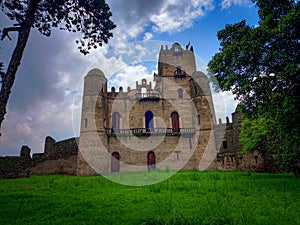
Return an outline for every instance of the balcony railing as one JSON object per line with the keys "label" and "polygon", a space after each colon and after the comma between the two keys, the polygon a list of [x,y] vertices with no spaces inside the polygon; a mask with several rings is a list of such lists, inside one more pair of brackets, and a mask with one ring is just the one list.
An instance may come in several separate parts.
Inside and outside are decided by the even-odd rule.
{"label": "balcony railing", "polygon": [[135,95],[137,100],[142,101],[159,101],[160,99],[160,95],[157,93],[138,93]]}
{"label": "balcony railing", "polygon": [[191,137],[195,134],[196,130],[195,128],[140,128],[120,129],[106,128],[106,135],[109,136],[153,136],[176,136]]}

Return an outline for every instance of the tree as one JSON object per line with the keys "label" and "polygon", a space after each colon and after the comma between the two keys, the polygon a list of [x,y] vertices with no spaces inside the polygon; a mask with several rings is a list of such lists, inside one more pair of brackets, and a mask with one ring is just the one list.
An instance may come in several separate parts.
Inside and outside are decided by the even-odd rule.
{"label": "tree", "polygon": [[72,32],[81,32],[83,37],[75,42],[79,45],[79,49],[83,54],[87,54],[91,48],[96,48],[104,43],[108,43],[108,39],[113,36],[111,30],[117,26],[110,20],[111,14],[109,6],[105,2],[105,0],[0,0],[0,6],[2,11],[8,18],[16,23],[13,27],[3,28],[1,40],[7,38],[11,39],[9,35],[12,32],[17,32],[18,36],[16,46],[13,52],[8,66],[6,72],[1,74],[0,107],[0,129],[6,113],[6,109],[9,97],[22,56],[32,28],[37,28],[41,35],[50,36],[52,28],[58,28]]}
{"label": "tree", "polygon": [[211,74],[217,83],[220,90],[228,91],[231,90],[238,100],[240,100],[244,115],[246,119],[243,123],[241,134],[241,140],[245,150],[257,150],[258,146],[272,150],[278,164],[293,172],[299,179],[300,175],[300,146],[299,127],[300,111],[299,95],[300,61],[300,3],[295,1],[285,0],[274,0],[270,1],[258,0],[252,0],[258,8],[259,24],[257,27],[249,27],[244,20],[238,23],[231,25],[226,25],[225,29],[219,31],[217,35],[221,45],[220,52],[214,55],[208,66]]}

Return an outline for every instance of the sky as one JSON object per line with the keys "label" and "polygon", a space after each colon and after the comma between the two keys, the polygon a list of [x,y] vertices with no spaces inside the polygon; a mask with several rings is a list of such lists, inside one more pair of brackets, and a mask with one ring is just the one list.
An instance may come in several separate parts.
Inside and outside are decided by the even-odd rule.
{"label": "sky", "polygon": [[[117,26],[113,31],[114,37],[110,39],[109,43],[85,56],[79,52],[74,41],[80,37],[80,33],[69,33],[65,31],[53,30],[50,37],[45,37],[33,29],[30,35],[16,78],[9,101],[7,113],[2,127],[0,141],[0,156],[13,155],[19,155],[22,145],[28,145],[31,149],[31,153],[43,152],[45,137],[51,136],[58,141],[79,135],[79,129],[83,78],[92,68],[99,68],[104,72],[108,80],[110,86],[122,86],[125,90],[137,80],[144,78],[151,81],[157,68],[157,58],[161,44],[171,47],[172,43],[177,42],[184,46],[190,41],[196,55],[197,69],[204,71],[207,64],[219,50],[220,46],[216,36],[218,31],[225,28],[225,24],[232,24],[245,19],[247,24],[254,27],[258,25],[257,9],[250,0],[163,0],[107,0],[113,14],[111,18]],[[213,93],[216,116],[224,121],[227,115],[231,120],[231,114],[235,109],[237,103],[231,93]],[[13,41],[6,39],[0,43],[0,60],[7,66],[16,43],[16,34],[11,34]],[[8,20],[4,14],[0,11],[0,29],[10,26],[14,23]]]}

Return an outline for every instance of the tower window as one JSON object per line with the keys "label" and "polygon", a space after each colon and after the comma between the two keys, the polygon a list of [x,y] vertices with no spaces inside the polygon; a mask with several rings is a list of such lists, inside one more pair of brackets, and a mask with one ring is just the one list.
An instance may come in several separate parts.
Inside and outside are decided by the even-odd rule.
{"label": "tower window", "polygon": [[117,132],[118,129],[120,129],[120,113],[118,112],[113,112],[112,117],[112,127],[114,130],[114,132]]}
{"label": "tower window", "polygon": [[84,127],[87,127],[87,123],[88,121],[86,117],[84,120]]}
{"label": "tower window", "polygon": [[226,140],[225,140],[221,143],[223,143],[223,149],[227,149],[228,148],[228,144]]}
{"label": "tower window", "polygon": [[180,87],[180,89],[178,89],[178,97],[179,99],[183,99],[183,91]]}
{"label": "tower window", "polygon": [[197,124],[200,125],[201,121],[200,115],[198,113],[197,118]]}
{"label": "tower window", "polygon": [[194,86],[194,92],[196,96],[197,94],[197,86]]}

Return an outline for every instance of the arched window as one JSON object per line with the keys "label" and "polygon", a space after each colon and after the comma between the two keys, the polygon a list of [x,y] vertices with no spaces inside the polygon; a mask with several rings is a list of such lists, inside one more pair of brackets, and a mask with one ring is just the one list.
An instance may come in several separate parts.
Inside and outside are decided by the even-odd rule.
{"label": "arched window", "polygon": [[178,97],[179,99],[183,99],[183,91],[180,87],[180,89],[178,89]]}
{"label": "arched window", "polygon": [[197,95],[197,86],[195,84],[194,89],[194,94]]}
{"label": "arched window", "polygon": [[147,160],[148,170],[151,171],[149,170],[154,169],[156,168],[155,161],[155,153],[153,151],[149,151],[147,155]]}
{"label": "arched window", "polygon": [[173,112],[171,113],[172,127],[172,131],[174,132],[178,132],[180,131],[179,126],[179,116],[177,112]]}
{"label": "arched window", "polygon": [[150,130],[154,128],[153,118],[153,115],[152,110],[151,112],[150,110],[146,112],[145,115],[145,127],[147,132],[152,131]]}
{"label": "arched window", "polygon": [[118,112],[113,112],[112,117],[112,127],[115,133],[116,132],[120,129],[120,113]]}
{"label": "arched window", "polygon": [[119,172],[120,170],[120,156],[118,152],[114,152],[112,153],[111,162],[111,172]]}
{"label": "arched window", "polygon": [[200,114],[198,114],[197,117],[197,124],[200,125],[201,121]]}

